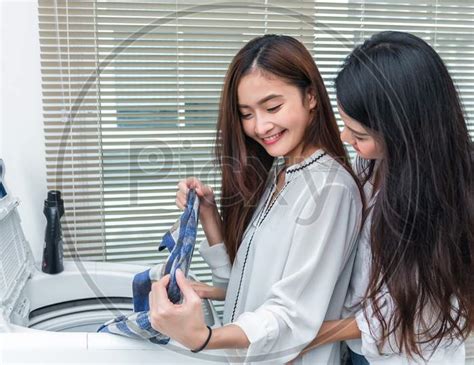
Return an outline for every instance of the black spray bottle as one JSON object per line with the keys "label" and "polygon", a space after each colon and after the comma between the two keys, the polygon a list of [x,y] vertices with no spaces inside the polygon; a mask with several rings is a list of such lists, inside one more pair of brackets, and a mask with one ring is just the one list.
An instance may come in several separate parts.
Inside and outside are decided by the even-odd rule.
{"label": "black spray bottle", "polygon": [[47,221],[43,254],[42,271],[49,274],[56,274],[61,272],[64,270],[63,261],[63,242],[61,225],[60,220],[64,213],[64,205],[60,191],[53,190],[48,192],[48,196],[44,203],[44,208],[43,212],[46,217]]}

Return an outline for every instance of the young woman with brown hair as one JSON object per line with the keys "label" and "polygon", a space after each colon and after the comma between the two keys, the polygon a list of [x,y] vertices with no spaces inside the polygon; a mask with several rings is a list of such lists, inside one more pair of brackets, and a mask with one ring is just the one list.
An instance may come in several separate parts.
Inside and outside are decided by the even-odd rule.
{"label": "young woman with brown hair", "polygon": [[[340,318],[355,253],[354,249],[360,226],[363,207],[361,193],[348,161],[323,81],[311,55],[301,43],[288,36],[268,35],[254,39],[244,46],[234,58],[227,73],[222,93],[218,119],[217,156],[222,174],[221,213],[217,208],[212,190],[193,177],[180,182],[176,205],[183,208],[188,188],[195,188],[201,200],[200,217],[207,240],[201,244],[200,252],[212,269],[215,288],[199,284],[192,286],[179,273],[178,282],[185,298],[183,305],[173,306],[166,296],[167,277],[154,285],[151,297],[151,319],[153,327],[193,350],[225,348],[241,349],[236,353],[246,362],[268,361],[272,363],[283,363],[295,357],[312,339],[324,320]],[[224,326],[212,331],[205,326],[198,296],[225,299]],[[333,364],[339,361],[339,346],[330,344],[307,353],[298,361],[309,364]]]}

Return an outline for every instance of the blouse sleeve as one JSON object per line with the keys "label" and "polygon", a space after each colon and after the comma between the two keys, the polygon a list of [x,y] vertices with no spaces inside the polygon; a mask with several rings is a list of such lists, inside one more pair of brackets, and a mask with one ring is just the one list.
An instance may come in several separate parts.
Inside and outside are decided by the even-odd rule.
{"label": "blouse sleeve", "polygon": [[309,197],[302,210],[295,225],[291,247],[281,280],[274,284],[266,301],[254,311],[242,313],[233,324],[238,325],[246,334],[250,343],[245,355],[248,361],[265,359],[270,360],[278,353],[278,363],[283,363],[290,360],[313,340],[323,322],[339,276],[348,260],[354,247],[360,224],[361,212],[361,202],[359,197],[354,197],[347,186],[338,184],[324,187],[317,198]]}
{"label": "blouse sleeve", "polygon": [[[358,242],[358,251],[356,259],[356,266],[351,278],[351,285],[353,290],[349,292],[346,298],[346,307],[349,303],[356,309],[355,313],[355,317],[358,327],[361,332],[361,336],[360,340],[352,340],[352,342],[358,341],[357,350],[368,359],[373,360],[382,360],[388,356],[388,353],[379,352],[379,345],[383,332],[381,325],[371,307],[365,299],[371,268],[370,230],[373,214],[373,210],[371,210],[367,217]],[[393,310],[394,306],[393,301],[387,290],[379,297],[380,305],[380,312],[386,320],[389,320],[388,316]],[[385,346],[388,350],[395,339],[392,334]],[[366,307],[365,312],[362,306],[363,302]],[[395,353],[393,349],[388,352]]]}
{"label": "blouse sleeve", "polygon": [[206,238],[200,244],[199,252],[202,258],[206,261],[210,268],[212,272],[212,278],[214,286],[226,289],[229,281],[231,269],[231,265],[229,257],[224,243],[220,243],[210,246]]}
{"label": "blouse sleeve", "polygon": [[[382,349],[381,346],[381,339],[383,335],[383,329],[368,300],[364,300],[369,282],[371,267],[370,230],[373,216],[373,210],[371,210],[367,217],[358,242],[358,251],[355,270],[352,274],[351,281],[353,292],[349,291],[346,300],[346,306],[350,303],[356,310],[354,315],[361,334],[360,340],[351,340],[352,343],[357,342],[357,352],[359,352],[371,361],[380,361],[386,359],[392,355],[399,353],[394,334],[390,334]],[[386,321],[390,320],[390,315],[394,310],[394,302],[387,288],[385,287],[379,298],[380,313]]]}
{"label": "blouse sleeve", "polygon": [[[388,357],[389,353],[381,353],[379,347],[379,339],[382,338],[383,333],[381,325],[377,318],[371,309],[372,307],[368,306],[365,314],[363,309],[361,309],[357,312],[355,316],[358,328],[361,332],[361,352],[367,359],[378,360]],[[383,316],[388,319],[389,314],[393,308],[393,303],[387,292],[381,299],[380,311]],[[388,349],[391,345],[394,339],[393,334],[385,346]],[[397,352],[393,348],[390,352],[392,353]]]}
{"label": "blouse sleeve", "polygon": [[[388,359],[401,361],[400,359],[407,359],[406,355],[400,352],[399,345],[395,334],[390,334],[382,346],[381,340],[383,333],[382,327],[375,315],[372,306],[367,306],[366,313],[361,309],[356,315],[356,320],[358,327],[361,332],[361,352],[371,364],[383,363],[387,363]],[[437,348],[434,347],[435,341],[421,344],[421,352],[425,360],[417,357],[412,361],[406,363],[419,363],[439,365],[464,364],[464,354],[465,350],[463,341],[460,339],[443,339]],[[380,299],[380,313],[389,324],[390,318],[395,309],[395,302],[386,288]],[[428,314],[425,320],[436,319],[436,317]],[[419,322],[416,329],[422,332],[426,330],[426,326],[421,330]],[[454,307],[456,308],[458,302],[454,301]],[[454,316],[457,309],[453,309]]]}

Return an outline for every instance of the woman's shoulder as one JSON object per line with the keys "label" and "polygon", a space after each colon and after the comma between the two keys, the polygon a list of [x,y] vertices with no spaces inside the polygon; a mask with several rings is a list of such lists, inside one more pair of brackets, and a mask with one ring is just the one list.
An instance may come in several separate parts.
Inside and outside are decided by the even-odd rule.
{"label": "woman's shoulder", "polygon": [[361,198],[360,190],[354,176],[349,171],[338,159],[324,152],[319,159],[311,159],[300,165],[291,169],[287,169],[286,173],[287,181],[291,182],[292,188],[299,195],[311,194],[313,197],[315,192],[325,192],[317,195],[322,197],[326,195],[330,190],[333,196],[343,194],[351,196],[354,201],[359,202]]}
{"label": "woman's shoulder", "polygon": [[356,175],[351,172],[349,166],[344,166],[341,160],[334,157],[328,154],[324,158],[319,166],[315,166],[314,170],[314,174],[316,179],[322,179],[325,186],[330,185],[339,185],[344,187],[351,191],[351,193],[359,195],[359,188],[357,179]]}

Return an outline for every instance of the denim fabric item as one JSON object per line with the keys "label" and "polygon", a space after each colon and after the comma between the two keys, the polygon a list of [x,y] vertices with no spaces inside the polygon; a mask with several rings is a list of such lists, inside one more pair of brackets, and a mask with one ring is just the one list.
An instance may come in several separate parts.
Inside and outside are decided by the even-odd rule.
{"label": "denim fabric item", "polygon": [[350,359],[350,364],[355,365],[369,365],[369,363],[367,359],[362,355],[356,353],[349,349]]}
{"label": "denim fabric item", "polygon": [[199,201],[194,190],[190,190],[188,197],[186,208],[179,220],[163,237],[159,250],[163,250],[166,247],[172,252],[164,265],[163,272],[163,276],[170,273],[170,283],[168,287],[168,295],[171,302],[176,303],[181,301],[181,294],[176,281],[175,272],[179,267],[187,277],[195,244],[198,225],[199,207]]}
{"label": "denim fabric item", "polygon": [[107,322],[100,327],[97,332],[112,333],[140,339],[145,339],[158,344],[165,344],[169,343],[169,338],[153,329],[149,320],[149,303],[148,299],[152,281],[157,280],[170,273],[170,282],[167,289],[169,300],[174,303],[178,303],[183,299],[175,278],[176,271],[179,267],[187,277],[196,239],[199,211],[199,201],[194,190],[190,190],[187,201],[187,206],[179,219],[163,237],[158,249],[161,251],[166,248],[170,251],[170,255],[165,262],[156,265],[150,269],[135,275],[132,286],[133,294],[134,313],[128,316],[121,315]]}
{"label": "denim fabric item", "polygon": [[148,311],[149,309],[148,295],[151,290],[150,269],[149,269],[141,273],[136,274],[133,281],[132,286],[133,298],[134,312]]}

